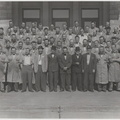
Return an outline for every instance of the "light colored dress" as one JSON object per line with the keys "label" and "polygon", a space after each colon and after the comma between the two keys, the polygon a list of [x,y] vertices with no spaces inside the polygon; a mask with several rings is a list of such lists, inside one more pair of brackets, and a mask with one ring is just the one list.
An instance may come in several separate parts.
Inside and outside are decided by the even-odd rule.
{"label": "light colored dress", "polygon": [[19,66],[20,62],[19,64],[20,60],[20,57],[17,55],[12,55],[8,56],[8,71],[7,78],[7,82],[16,82],[21,83],[21,74]]}

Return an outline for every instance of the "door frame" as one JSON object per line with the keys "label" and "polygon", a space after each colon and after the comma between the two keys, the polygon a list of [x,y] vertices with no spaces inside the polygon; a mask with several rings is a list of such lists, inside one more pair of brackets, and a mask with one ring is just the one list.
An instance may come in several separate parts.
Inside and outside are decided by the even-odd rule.
{"label": "door frame", "polygon": [[[81,25],[83,29],[85,27],[84,24],[85,21],[90,21],[91,19],[91,22],[96,22],[97,20],[96,26],[98,27],[100,23],[100,8],[81,8]],[[98,10],[98,18],[82,18],[82,10]]]}
{"label": "door frame", "polygon": [[[58,22],[56,21],[60,22],[67,21],[67,28],[71,27],[70,26],[70,16],[71,18],[70,13],[70,8],[52,8],[51,11],[52,23],[53,24],[55,25],[55,22]],[[69,18],[53,18],[53,10],[68,10],[69,12]]]}

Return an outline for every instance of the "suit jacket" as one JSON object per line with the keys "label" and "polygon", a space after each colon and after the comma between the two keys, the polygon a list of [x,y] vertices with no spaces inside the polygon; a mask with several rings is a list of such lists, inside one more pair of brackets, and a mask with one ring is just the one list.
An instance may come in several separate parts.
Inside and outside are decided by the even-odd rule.
{"label": "suit jacket", "polygon": [[93,70],[96,70],[96,66],[97,62],[96,55],[92,53],[91,52],[89,65],[87,65],[87,53],[85,53],[84,55],[83,53],[82,60],[82,71],[83,69],[85,73],[86,72],[88,71],[89,73],[93,73]]}
{"label": "suit jacket", "polygon": [[[61,54],[59,57],[59,63],[60,69],[60,73],[66,73],[64,72],[71,73],[71,69],[72,61],[72,56],[69,54],[65,55],[67,56],[65,61],[64,54]],[[65,67],[69,68],[65,71],[64,68]]]}
{"label": "suit jacket", "polygon": [[[82,63],[81,65],[82,59],[82,54],[79,54],[79,58],[78,59],[75,53],[73,56],[72,54],[72,74],[73,72],[77,73],[81,73],[82,71]],[[78,66],[76,63],[77,61],[79,64]]]}
{"label": "suit jacket", "polygon": [[48,57],[48,71],[52,71],[53,72],[58,71],[59,67],[58,66],[58,58],[57,54],[54,54],[54,58],[52,58],[52,54],[49,54]]}
{"label": "suit jacket", "polygon": [[78,35],[80,34],[81,27],[78,27],[77,31],[75,28],[75,26],[73,26],[73,34]]}
{"label": "suit jacket", "polygon": [[[46,54],[42,54],[41,56],[42,62],[42,70],[43,72],[47,72],[48,68],[48,58]],[[39,54],[35,54],[33,58],[34,72],[36,73],[38,70],[38,64],[39,60],[38,62],[39,58]]]}

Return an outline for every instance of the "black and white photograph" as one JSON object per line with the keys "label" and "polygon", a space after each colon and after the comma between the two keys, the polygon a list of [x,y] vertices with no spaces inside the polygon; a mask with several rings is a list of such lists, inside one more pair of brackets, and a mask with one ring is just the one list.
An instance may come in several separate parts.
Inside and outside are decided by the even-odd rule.
{"label": "black and white photograph", "polygon": [[74,119],[120,119],[120,1],[48,1],[0,1],[0,119],[6,118],[25,119]]}

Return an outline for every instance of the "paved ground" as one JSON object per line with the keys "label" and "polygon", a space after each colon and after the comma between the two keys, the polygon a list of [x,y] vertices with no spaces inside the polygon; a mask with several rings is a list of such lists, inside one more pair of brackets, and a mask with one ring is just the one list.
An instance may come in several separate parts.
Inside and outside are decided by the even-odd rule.
{"label": "paved ground", "polygon": [[[28,92],[23,93],[19,92],[19,93],[14,92],[8,93],[0,93],[0,118],[60,118],[58,117],[65,118],[120,118],[120,92],[115,92],[109,93],[111,92],[105,92],[107,93],[102,92],[98,93],[96,90],[94,93],[89,92],[83,93],[85,92],[80,92],[76,91],[78,92],[56,92],[58,93],[52,92],[45,92],[47,93],[41,92],[37,92],[32,93]],[[59,108],[60,105],[60,110]]]}

